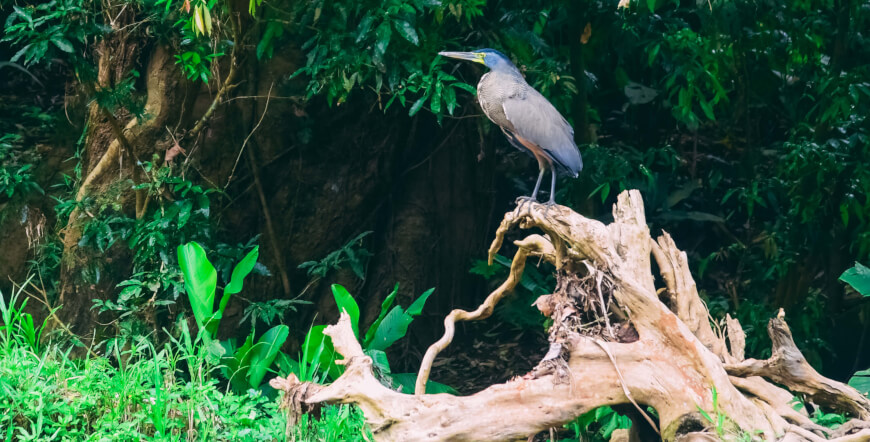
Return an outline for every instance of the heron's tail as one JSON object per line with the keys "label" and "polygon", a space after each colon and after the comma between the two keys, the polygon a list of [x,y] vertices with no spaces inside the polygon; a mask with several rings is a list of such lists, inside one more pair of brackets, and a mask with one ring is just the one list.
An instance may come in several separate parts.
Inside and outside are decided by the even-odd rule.
{"label": "heron's tail", "polygon": [[552,152],[546,152],[550,155],[558,169],[571,176],[578,177],[583,168],[583,163],[581,155],[577,147],[573,145],[563,147]]}

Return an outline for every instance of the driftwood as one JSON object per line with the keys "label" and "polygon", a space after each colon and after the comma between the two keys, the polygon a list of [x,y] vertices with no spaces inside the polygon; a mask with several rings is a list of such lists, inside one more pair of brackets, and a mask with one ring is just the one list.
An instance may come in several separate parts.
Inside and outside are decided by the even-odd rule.
{"label": "driftwood", "polygon": [[[489,251],[490,261],[502,246],[505,234],[514,228],[543,230],[544,236],[533,234],[518,242],[509,278],[473,313],[455,309],[445,320],[445,335],[426,352],[419,372],[416,395],[402,394],[382,385],[372,373],[370,361],[355,338],[346,315],[324,332],[331,337],[336,351],[344,357],[345,373],[331,385],[322,386],[299,382],[294,376],[273,379],[271,385],[286,392],[284,398],[289,412],[301,410],[300,404],[355,403],[362,409],[377,441],[473,440],[478,441],[523,440],[539,432],[562,425],[599,406],[628,404],[637,409],[635,426],[648,425],[660,433],[662,440],[830,440],[847,441],[870,440],[870,430],[864,421],[870,412],[870,402],[849,386],[822,377],[804,361],[782,316],[771,319],[769,330],[773,343],[773,357],[764,361],[744,359],[744,334],[738,322],[728,316],[724,332],[712,326],[706,307],[698,295],[685,255],[666,232],[653,241],[648,230],[639,191],[620,193],[610,225],[583,217],[564,206],[527,205],[505,215]],[[467,397],[422,393],[436,355],[452,341],[455,321],[479,319],[490,315],[497,302],[517,285],[528,257],[554,264],[558,281],[553,294],[542,296],[534,305],[554,321],[550,329],[550,352],[532,371]],[[853,419],[836,433],[813,423],[804,412],[792,409],[793,394],[781,387],[786,387],[808,401],[850,414]],[[655,261],[665,287],[657,288],[652,272],[651,256]],[[654,419],[647,407],[655,408]]]}

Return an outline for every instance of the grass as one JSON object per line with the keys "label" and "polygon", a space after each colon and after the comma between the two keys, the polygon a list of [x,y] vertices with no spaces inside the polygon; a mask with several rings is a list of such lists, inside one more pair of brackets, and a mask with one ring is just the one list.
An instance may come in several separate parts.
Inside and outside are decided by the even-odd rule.
{"label": "grass", "polygon": [[158,349],[148,338],[130,339],[122,351],[115,346],[108,356],[71,357],[71,348],[49,343],[33,346],[27,330],[28,324],[13,298],[8,306],[0,301],[0,381],[0,440],[13,441],[47,440],[68,441],[190,440],[194,441],[373,440],[358,408],[346,405],[325,407],[318,420],[304,415],[298,425],[288,429],[285,412],[279,409],[277,394],[267,386],[237,395],[216,376],[219,366],[209,361],[207,349],[191,340],[185,326],[167,343]]}

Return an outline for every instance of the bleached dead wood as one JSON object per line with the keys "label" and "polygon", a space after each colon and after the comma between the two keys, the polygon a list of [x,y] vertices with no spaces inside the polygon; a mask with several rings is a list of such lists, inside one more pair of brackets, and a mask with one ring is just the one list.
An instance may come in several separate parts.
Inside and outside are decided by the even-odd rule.
{"label": "bleached dead wood", "polygon": [[[767,361],[743,360],[744,335],[737,321],[729,318],[726,337],[714,331],[690,273],[687,258],[666,232],[654,241],[649,235],[639,191],[620,193],[610,225],[586,218],[562,206],[529,205],[506,214],[490,249],[490,261],[501,248],[505,234],[514,229],[540,229],[545,235],[532,235],[514,243],[517,247],[508,279],[473,313],[455,309],[445,320],[445,335],[428,350],[419,371],[416,395],[400,394],[382,385],[371,372],[371,360],[363,354],[345,315],[326,330],[348,370],[329,386],[313,386],[290,377],[273,379],[272,386],[285,391],[290,403],[355,403],[362,409],[377,441],[473,440],[478,441],[520,440],[543,430],[563,424],[588,411],[604,405],[635,404],[644,416],[647,405],[655,408],[663,441],[713,428],[698,409],[717,419],[714,409],[723,416],[725,438],[749,435],[765,440],[855,440],[868,430],[857,420],[850,433],[833,434],[791,408],[792,394],[770,382],[776,382],[862,419],[870,412],[870,403],[849,387],[823,378],[807,365],[789,337],[774,336],[786,324],[779,318],[771,322],[775,356]],[[535,305],[552,320],[549,353],[533,371],[467,397],[422,394],[435,357],[452,341],[455,321],[480,319],[490,315],[496,303],[516,286],[529,256],[554,264],[558,282],[552,294],[541,297]],[[651,255],[655,258],[666,286],[657,291],[651,268]]]}

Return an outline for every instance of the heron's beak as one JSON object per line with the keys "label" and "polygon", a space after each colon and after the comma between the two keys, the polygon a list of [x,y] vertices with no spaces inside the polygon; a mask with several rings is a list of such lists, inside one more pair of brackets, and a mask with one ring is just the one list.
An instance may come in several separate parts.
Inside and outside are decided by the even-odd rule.
{"label": "heron's beak", "polygon": [[470,52],[459,52],[443,51],[438,53],[439,55],[451,58],[458,59],[466,60],[476,62],[481,64],[485,64],[484,59],[484,54],[480,53]]}

